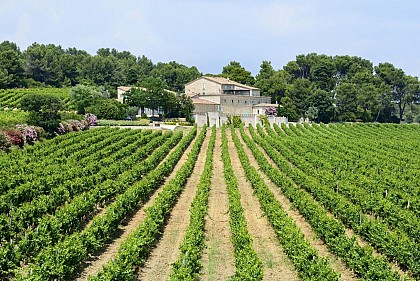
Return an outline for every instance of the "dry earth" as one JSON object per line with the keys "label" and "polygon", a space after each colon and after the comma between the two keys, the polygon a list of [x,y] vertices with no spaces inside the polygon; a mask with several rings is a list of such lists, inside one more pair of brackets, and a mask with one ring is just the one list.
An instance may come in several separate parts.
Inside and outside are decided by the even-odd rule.
{"label": "dry earth", "polygon": [[209,140],[208,136],[203,143],[192,174],[188,180],[184,189],[172,211],[164,232],[158,244],[151,254],[145,265],[139,272],[138,279],[148,281],[167,280],[169,277],[172,263],[176,261],[180,253],[179,247],[183,240],[190,221],[189,210],[191,204],[196,193],[196,188],[203,172]]}

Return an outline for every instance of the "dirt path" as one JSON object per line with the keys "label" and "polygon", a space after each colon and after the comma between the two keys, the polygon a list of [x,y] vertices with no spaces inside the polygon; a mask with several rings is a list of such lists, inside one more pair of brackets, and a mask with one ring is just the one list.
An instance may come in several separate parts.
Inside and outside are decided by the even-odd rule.
{"label": "dirt path", "polygon": [[140,271],[138,275],[138,280],[153,281],[168,280],[172,267],[171,265],[176,261],[180,254],[179,247],[183,240],[190,221],[189,209],[196,193],[196,189],[201,175],[204,169],[205,160],[209,141],[209,136],[204,141],[196,162],[192,175],[188,180],[182,193],[173,209],[163,234],[156,248],[152,251],[151,255],[144,266]]}
{"label": "dirt path", "polygon": [[[297,273],[294,269],[293,265],[287,256],[283,251],[280,243],[266,216],[265,217],[262,211],[258,199],[253,193],[252,185],[247,181],[246,176],[241,164],[234,144],[231,137],[231,131],[227,129],[227,136],[229,140],[229,151],[231,156],[232,166],[235,172],[235,176],[237,177],[241,195],[241,202],[247,222],[249,232],[253,240],[253,245],[264,266],[264,276],[263,280],[299,280]],[[258,165],[254,162],[250,162],[253,166]]]}
{"label": "dirt path", "polygon": [[[321,239],[317,238],[316,234],[312,230],[311,226],[301,214],[292,205],[288,198],[282,194],[281,189],[269,180],[262,171],[258,172],[275,196],[276,199],[280,202],[287,213],[289,217],[293,218],[296,224],[301,230],[305,237],[310,243],[312,247],[318,251],[319,255],[327,258],[330,262],[332,268],[341,275],[340,280],[359,280],[352,271],[346,267],[345,263],[335,255],[328,250],[328,248]],[[250,159],[251,163],[254,167],[260,167],[248,147],[244,144],[245,151]],[[268,160],[271,165],[276,166],[276,165],[269,157],[262,148],[257,145],[260,150],[265,156]],[[249,131],[246,130],[247,135],[250,137]],[[242,142],[244,141],[240,138]]]}
{"label": "dirt path", "polygon": [[[146,204],[138,206],[137,210],[129,217],[124,221],[122,226],[118,229],[115,238],[111,244],[107,245],[105,249],[97,256],[92,258],[91,260],[87,262],[87,265],[76,280],[78,281],[87,280],[89,275],[96,275],[108,261],[110,261],[116,255],[121,244],[128,236],[131,232],[135,230],[144,219],[146,214],[145,214],[144,210],[153,204],[154,201],[159,193],[168,182],[174,177],[176,173],[184,163],[185,163],[192,148],[193,140],[184,153],[180,160],[176,165],[173,171],[165,181],[163,185],[153,194]],[[197,131],[197,136],[199,133]],[[173,151],[171,151],[168,155]]]}
{"label": "dirt path", "polygon": [[227,189],[223,173],[223,164],[221,158],[221,131],[219,128],[217,131],[214,153],[213,170],[212,184],[209,195],[209,199],[208,214],[205,219],[205,239],[206,247],[203,252],[202,263],[203,267],[200,280],[213,281],[225,281],[229,276],[233,276],[235,272],[235,268],[233,252],[233,246],[231,242],[231,235],[229,223],[228,204],[228,198]]}

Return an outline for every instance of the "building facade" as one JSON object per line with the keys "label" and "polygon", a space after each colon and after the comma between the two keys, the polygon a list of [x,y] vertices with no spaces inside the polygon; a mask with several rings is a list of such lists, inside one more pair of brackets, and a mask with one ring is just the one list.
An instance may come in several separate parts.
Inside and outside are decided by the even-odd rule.
{"label": "building facade", "polygon": [[260,114],[265,114],[265,110],[273,107],[277,108],[278,104],[271,104],[271,98],[266,96],[261,96],[258,88],[253,87],[241,84],[226,78],[220,77],[214,77],[204,76],[190,82],[185,85],[185,94],[191,98],[195,107],[193,114],[198,125],[207,122],[204,120],[209,120],[217,126],[219,126],[227,120],[227,116],[240,116],[244,120],[251,120],[244,123],[254,125]]}

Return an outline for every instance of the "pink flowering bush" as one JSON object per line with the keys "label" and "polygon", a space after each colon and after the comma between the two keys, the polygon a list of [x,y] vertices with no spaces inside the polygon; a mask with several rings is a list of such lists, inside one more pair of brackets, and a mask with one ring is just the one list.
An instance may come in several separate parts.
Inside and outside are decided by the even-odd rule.
{"label": "pink flowering bush", "polygon": [[97,116],[93,114],[89,113],[86,113],[84,116],[84,120],[88,122],[88,126],[90,126],[88,127],[96,125],[97,121]]}
{"label": "pink flowering bush", "polygon": [[39,139],[38,133],[35,127],[33,126],[29,126],[25,124],[23,125],[16,125],[16,126],[19,130],[23,136],[25,143],[33,144],[34,142],[35,141]]}
{"label": "pink flowering bush", "polygon": [[67,127],[63,124],[67,122],[62,122],[60,123],[59,124],[59,125],[57,129],[58,134],[62,135],[68,132],[68,127],[66,128]]}
{"label": "pink flowering bush", "polygon": [[87,122],[85,122],[77,120],[67,120],[67,122],[71,128],[72,131],[81,131],[89,128]]}
{"label": "pink flowering bush", "polygon": [[4,131],[11,145],[16,145],[22,148],[25,142],[23,134],[17,129],[6,129]]}
{"label": "pink flowering bush", "polygon": [[268,116],[276,116],[277,114],[277,109],[274,107],[270,107],[265,110],[265,115]]}

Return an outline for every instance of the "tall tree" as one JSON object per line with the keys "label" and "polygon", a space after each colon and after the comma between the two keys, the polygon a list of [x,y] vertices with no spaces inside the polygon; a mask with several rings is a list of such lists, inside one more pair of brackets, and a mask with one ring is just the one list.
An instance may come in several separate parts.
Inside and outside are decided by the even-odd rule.
{"label": "tall tree", "polygon": [[403,117],[406,106],[410,104],[415,101],[416,93],[418,93],[419,83],[418,79],[415,77],[406,76],[403,70],[396,68],[390,63],[381,63],[375,68],[375,72],[380,79],[387,85],[391,88],[393,102],[397,104],[399,112],[399,117],[400,121],[403,120]]}
{"label": "tall tree", "polygon": [[294,80],[292,84],[288,85],[285,95],[281,100],[283,107],[279,109],[279,114],[286,116],[293,120],[297,120],[299,117],[303,117],[308,108],[307,100],[310,95],[314,91],[315,87],[313,83],[307,79],[301,78],[297,78],[299,79]]}
{"label": "tall tree", "polygon": [[168,96],[165,91],[166,85],[165,81],[159,78],[149,77],[144,80],[139,84],[144,90],[146,92],[145,97],[145,107],[152,110],[152,114],[154,117],[154,113],[159,107],[163,107],[167,101]]}
{"label": "tall tree", "polygon": [[23,85],[24,71],[24,62],[22,58],[22,54],[16,44],[8,41],[3,41],[5,42],[0,43],[0,88],[9,88],[18,87]]}
{"label": "tall tree", "polygon": [[62,83],[63,79],[63,73],[61,65],[61,58],[64,54],[64,50],[59,46],[52,44],[45,45],[43,44],[34,43],[30,46],[29,46],[23,54],[26,60],[26,71],[28,76],[32,78],[36,81],[51,86],[60,87]]}
{"label": "tall tree", "polygon": [[324,55],[320,55],[312,62],[313,64],[311,68],[311,81],[315,83],[317,86],[319,88],[326,91],[330,91],[334,88],[336,83],[336,79],[335,75],[337,71],[336,72],[335,64],[332,57]]}
{"label": "tall tree", "polygon": [[124,97],[124,104],[140,109],[141,113],[141,115],[143,115],[145,107],[147,106],[147,101],[146,103],[148,93],[146,89],[142,87],[132,87],[129,91],[125,92]]}
{"label": "tall tree", "polygon": [[183,92],[185,84],[201,76],[201,74],[196,67],[188,67],[184,65],[178,63],[174,61],[167,63],[157,63],[151,72],[151,76],[162,79],[166,84],[168,89],[177,92]]}
{"label": "tall tree", "polygon": [[252,72],[247,71],[244,67],[242,67],[240,63],[235,61],[231,61],[227,66],[223,67],[222,74],[222,76],[230,79],[236,82],[243,84],[252,86],[255,82],[255,80],[251,73]]}
{"label": "tall tree", "polygon": [[306,106],[308,111],[310,108],[315,109],[316,113],[315,120],[318,122],[328,123],[333,120],[335,112],[333,101],[333,97],[332,93],[321,89],[315,89],[306,100]]}
{"label": "tall tree", "polygon": [[335,88],[335,99],[337,108],[338,116],[339,121],[356,121],[358,113],[357,88],[355,84],[347,82],[343,82]]}
{"label": "tall tree", "polygon": [[266,96],[270,96],[273,103],[279,103],[281,99],[284,95],[286,91],[287,87],[288,73],[283,70],[279,70],[277,71],[271,66],[271,62],[267,61],[263,61],[260,67],[260,71],[256,78],[255,86],[260,88],[262,95]]}

